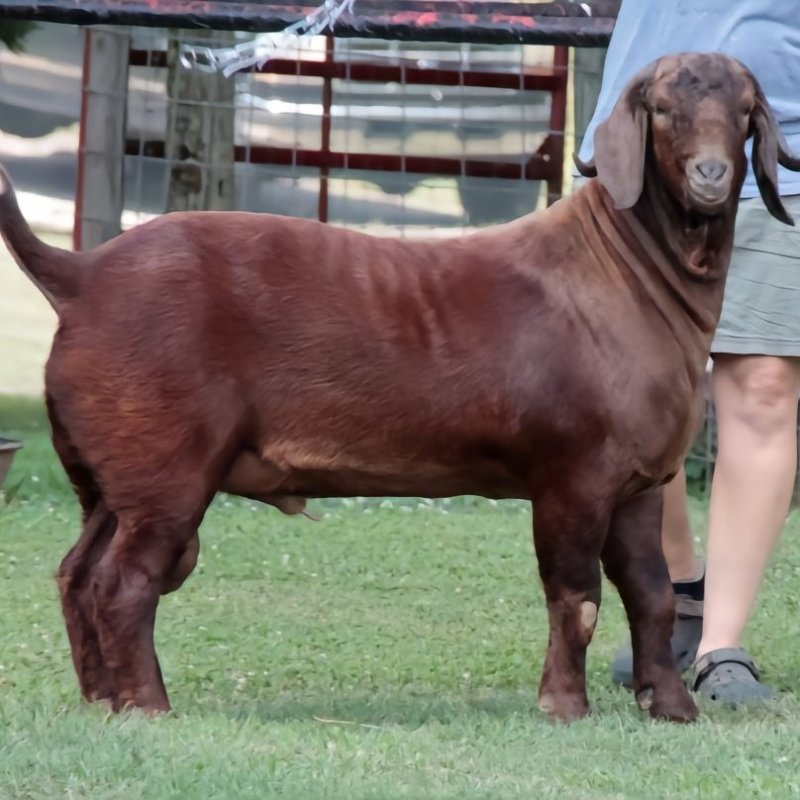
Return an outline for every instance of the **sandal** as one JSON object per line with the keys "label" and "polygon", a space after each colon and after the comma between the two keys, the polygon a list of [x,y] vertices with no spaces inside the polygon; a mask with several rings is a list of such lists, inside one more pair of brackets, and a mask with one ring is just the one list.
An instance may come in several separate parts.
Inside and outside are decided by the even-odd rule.
{"label": "sandal", "polygon": [[[677,615],[670,644],[673,657],[678,670],[682,674],[688,671],[693,665],[702,634],[703,621],[702,616],[691,616]],[[633,687],[633,658],[631,646],[627,645],[618,651],[611,666],[611,678],[613,683],[629,689]]]}
{"label": "sandal", "polygon": [[746,651],[740,648],[723,648],[709,652],[697,660],[693,667],[691,686],[694,691],[712,700],[733,707],[764,702],[774,698],[774,692],[759,681],[759,671]]}
{"label": "sandal", "polygon": [[[681,674],[687,672],[693,665],[702,635],[704,601],[704,589],[705,567],[701,565],[700,576],[687,581],[672,582],[676,604],[676,617],[670,644],[674,661]],[[633,688],[633,658],[631,645],[627,645],[618,650],[611,667],[611,678],[613,683],[629,689]]]}

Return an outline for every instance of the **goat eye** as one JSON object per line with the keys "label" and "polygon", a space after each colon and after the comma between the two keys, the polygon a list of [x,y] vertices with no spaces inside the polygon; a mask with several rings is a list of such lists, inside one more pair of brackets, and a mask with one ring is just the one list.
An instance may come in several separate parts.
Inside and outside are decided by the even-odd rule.
{"label": "goat eye", "polygon": [[653,113],[658,116],[666,116],[670,113],[668,108],[662,105],[656,105],[653,109]]}

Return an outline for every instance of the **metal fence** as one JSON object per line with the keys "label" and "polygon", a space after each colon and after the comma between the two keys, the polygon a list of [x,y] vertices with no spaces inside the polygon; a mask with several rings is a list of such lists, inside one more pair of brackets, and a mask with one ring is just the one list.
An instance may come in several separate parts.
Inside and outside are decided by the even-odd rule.
{"label": "metal fence", "polygon": [[687,481],[691,489],[702,494],[708,494],[711,485],[717,450],[717,430],[715,409],[712,397],[711,384],[711,372],[709,367],[704,385],[703,404],[703,422],[685,462]]}
{"label": "metal fence", "polygon": [[[90,58],[85,66],[81,175],[99,157],[93,188],[108,174],[120,174],[109,193],[120,197],[84,198],[77,211],[77,245],[86,247],[114,233],[115,220],[124,206],[132,223],[153,214],[184,207],[229,208],[313,217],[353,227],[399,231],[461,228],[512,219],[561,194],[568,73],[566,48],[528,45],[504,46],[445,43],[408,43],[306,36],[279,50],[262,67],[240,70],[230,78],[185,68],[178,59],[181,46],[198,40],[197,34],[135,29],[129,43],[123,99],[119,87],[105,84],[123,68],[110,69],[105,57]],[[204,45],[235,41],[233,34],[218,33],[200,38]],[[109,130],[109,119],[124,119],[123,131]],[[114,113],[109,107],[113,100],[125,104]],[[79,231],[95,227],[88,241]],[[90,36],[119,36],[94,32]]]}

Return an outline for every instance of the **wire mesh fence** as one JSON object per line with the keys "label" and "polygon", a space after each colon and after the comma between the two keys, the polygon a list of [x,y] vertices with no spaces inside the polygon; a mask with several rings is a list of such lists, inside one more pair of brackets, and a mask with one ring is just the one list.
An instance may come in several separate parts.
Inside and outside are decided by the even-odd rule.
{"label": "wire mesh fence", "polygon": [[[319,218],[347,226],[397,233],[445,231],[513,219],[560,194],[566,103],[567,65],[565,49],[541,46],[509,46],[299,37],[268,60],[261,69],[244,69],[228,79],[218,75],[198,76],[202,88],[183,96],[175,92],[186,69],[177,61],[175,47],[198,40],[198,34],[139,29],[132,35],[125,132],[124,197],[127,225],[174,207],[175,182],[206,185],[220,179],[221,152],[227,148],[232,176],[231,208]],[[225,31],[199,38],[204,44],[221,45],[239,38]],[[185,144],[193,119],[198,120],[200,149]]]}
{"label": "wire mesh fence", "polygon": [[717,447],[717,426],[715,408],[712,397],[711,382],[711,364],[706,372],[703,390],[703,399],[702,425],[688,454],[685,463],[687,482],[691,490],[697,493],[705,494],[709,492],[716,459]]}
{"label": "wire mesh fence", "polygon": [[[567,71],[566,52],[553,47],[533,45],[497,46],[460,43],[416,43],[357,38],[299,37],[275,52],[260,69],[244,68],[230,78],[208,74],[192,88],[177,53],[186,42],[225,47],[244,38],[228,31],[205,34],[134,28],[131,37],[125,108],[123,179],[126,227],[176,206],[176,187],[229,186],[215,193],[221,207],[316,218],[377,233],[434,235],[514,218],[559,195],[563,160]],[[703,426],[686,461],[688,480],[699,491],[708,492],[716,456],[716,421],[709,380],[706,385]],[[576,66],[576,92],[596,93],[602,66],[602,53],[596,52]],[[575,130],[578,140],[586,121],[576,114]],[[199,207],[210,207],[206,194]]]}

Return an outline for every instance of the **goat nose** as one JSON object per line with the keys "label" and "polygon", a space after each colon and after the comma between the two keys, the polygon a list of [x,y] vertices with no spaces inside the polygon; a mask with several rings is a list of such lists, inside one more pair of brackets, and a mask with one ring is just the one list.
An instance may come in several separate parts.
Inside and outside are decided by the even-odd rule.
{"label": "goat nose", "polygon": [[707,159],[699,162],[695,165],[697,170],[706,181],[712,183],[719,183],[727,171],[727,164],[716,159]]}

